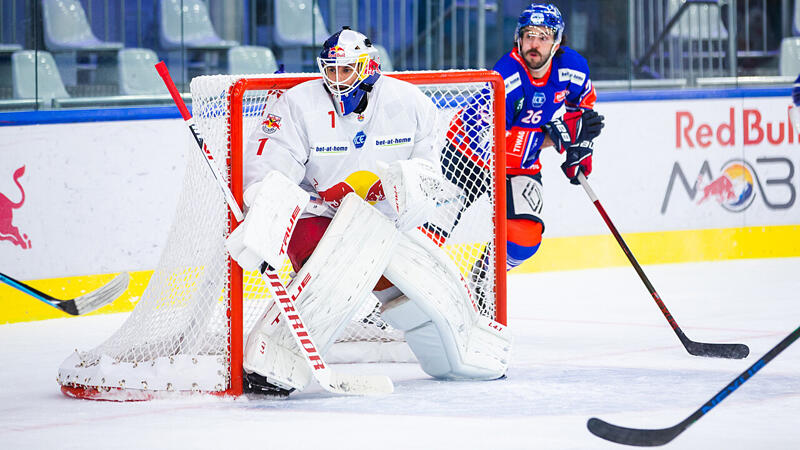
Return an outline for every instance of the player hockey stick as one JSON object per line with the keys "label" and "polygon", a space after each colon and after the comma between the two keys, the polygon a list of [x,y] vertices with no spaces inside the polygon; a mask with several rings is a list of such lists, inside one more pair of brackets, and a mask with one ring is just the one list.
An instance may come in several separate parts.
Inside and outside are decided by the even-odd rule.
{"label": "player hockey stick", "polygon": [[[294,325],[288,327],[304,358],[312,370],[313,375],[322,388],[331,393],[350,395],[363,395],[386,394],[393,392],[393,384],[388,377],[380,375],[359,375],[342,373],[332,370],[323,360],[314,342],[296,308],[293,298],[287,293],[288,289],[280,278],[276,270],[265,263],[262,267],[261,275],[273,295],[278,299],[281,318],[285,323]],[[164,82],[206,161],[225,197],[227,204],[239,223],[245,218],[242,211],[208,149],[204,145],[191,115],[171,78],[165,63],[161,61],[155,67]]]}
{"label": "player hockey stick", "polygon": [[636,446],[660,446],[669,442],[702,417],[753,376],[763,367],[800,337],[800,326],[791,333],[746,370],[737,377],[692,414],[681,422],[672,427],[661,429],[638,429],[622,427],[608,423],[598,418],[590,418],[586,424],[590,432],[601,438],[621,444]]}
{"label": "player hockey stick", "polygon": [[619,232],[614,225],[595,194],[589,185],[584,173],[578,172],[578,179],[581,185],[591,200],[644,284],[683,345],[690,354],[697,356],[737,359],[745,358],[749,353],[749,348],[743,344],[721,344],[696,342],[688,338],[679,326],[663,302]]}
{"label": "player hockey stick", "polygon": [[129,280],[129,276],[126,272],[122,272],[109,282],[96,290],[72,299],[58,299],[36,289],[7,275],[0,273],[0,281],[6,284],[70,315],[82,315],[93,311],[111,302],[120,296],[127,288]]}

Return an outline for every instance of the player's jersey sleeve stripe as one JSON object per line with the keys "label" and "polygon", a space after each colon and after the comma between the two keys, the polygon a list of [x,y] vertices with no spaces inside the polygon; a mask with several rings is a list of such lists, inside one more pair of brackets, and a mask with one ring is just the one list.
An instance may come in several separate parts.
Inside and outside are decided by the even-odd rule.
{"label": "player's jersey sleeve stripe", "polygon": [[593,85],[589,81],[588,88],[589,86],[588,92],[584,94],[579,105],[580,109],[593,109],[595,105],[597,97]]}

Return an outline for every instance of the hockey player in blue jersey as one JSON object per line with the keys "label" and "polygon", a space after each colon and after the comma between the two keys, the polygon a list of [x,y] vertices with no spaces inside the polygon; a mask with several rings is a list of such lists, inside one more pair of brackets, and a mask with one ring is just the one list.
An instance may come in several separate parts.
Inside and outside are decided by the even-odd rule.
{"label": "hockey player in blue jersey", "polygon": [[592,171],[593,139],[598,136],[603,126],[603,117],[593,110],[596,99],[586,60],[574,50],[564,45],[564,21],[559,10],[554,5],[533,3],[519,17],[514,37],[514,48],[499,59],[493,68],[504,77],[506,96],[506,111],[507,223],[507,269],[510,270],[533,256],[539,248],[544,227],[541,215],[543,203],[539,156],[543,148],[553,146],[561,153],[567,153],[561,168],[573,184],[578,184],[577,175],[582,171],[587,177]]}
{"label": "hockey player in blue jersey", "polygon": [[[561,168],[573,184],[578,184],[577,175],[581,172],[587,176],[591,173],[593,142],[603,127],[603,117],[593,110],[596,95],[589,77],[588,65],[582,56],[564,45],[564,22],[558,9],[554,5],[533,3],[520,15],[514,36],[514,48],[497,62],[493,69],[504,77],[506,99],[506,139],[507,271],[512,269],[533,256],[539,248],[544,227],[542,216],[542,188],[539,155],[543,148],[553,146],[567,157]],[[489,114],[489,91],[485,91],[467,99],[451,121],[441,153],[441,166],[447,179],[463,190],[461,210],[466,211],[476,199],[486,193],[492,177],[481,162],[487,160],[492,149],[491,140],[480,134],[481,124]],[[492,288],[483,282],[492,275],[485,249],[484,254],[476,259],[469,274],[479,303],[483,301],[483,290]],[[438,245],[443,245],[460,219],[460,213],[452,223],[438,224],[431,222],[422,225],[425,231]],[[465,178],[472,183],[468,191],[464,185]]]}

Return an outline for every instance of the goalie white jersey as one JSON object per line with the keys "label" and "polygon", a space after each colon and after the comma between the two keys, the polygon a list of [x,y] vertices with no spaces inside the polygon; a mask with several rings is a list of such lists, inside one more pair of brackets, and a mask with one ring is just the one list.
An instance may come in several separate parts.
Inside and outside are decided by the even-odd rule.
{"label": "goalie white jersey", "polygon": [[264,112],[261,123],[250,136],[245,151],[244,188],[262,179],[271,169],[279,171],[312,195],[312,202],[306,210],[306,215],[310,214],[332,217],[345,195],[353,191],[391,218],[397,217],[394,208],[387,202],[378,175],[377,161],[389,162],[419,157],[439,165],[438,150],[434,150],[433,128],[436,123],[437,107],[416,86],[384,75],[375,83],[366,108],[361,114],[352,113],[342,117],[337,111],[321,79],[305,82],[289,90]]}

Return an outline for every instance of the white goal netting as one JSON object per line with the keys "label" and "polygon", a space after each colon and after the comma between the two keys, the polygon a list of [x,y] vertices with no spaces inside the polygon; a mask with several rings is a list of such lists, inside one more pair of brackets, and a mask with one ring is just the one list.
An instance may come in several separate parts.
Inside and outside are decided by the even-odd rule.
{"label": "white goal netting", "polygon": [[[65,394],[88,398],[139,399],[164,391],[190,391],[240,393],[236,380],[241,369],[241,345],[272,297],[257,273],[243,273],[239,286],[238,269],[229,259],[223,244],[232,226],[223,195],[193,140],[187,150],[187,166],[181,195],[166,246],[146,290],[126,322],[108,340],[92,350],[74,352],[60,367],[58,379]],[[504,304],[504,285],[496,287],[496,276],[505,277],[504,248],[500,248],[501,264],[497,265],[497,237],[504,226],[504,197],[498,202],[496,140],[503,137],[496,127],[496,82],[488,71],[457,71],[451,72],[390,74],[418,85],[440,110],[436,148],[441,150],[442,171],[457,194],[419,229],[443,247],[460,270],[483,314],[494,318]],[[246,77],[249,85],[242,87],[241,76],[206,76],[192,80],[192,115],[209,153],[231,181],[232,190],[241,189],[241,153],[240,144],[259,123],[269,107],[286,89],[314,75],[283,74]],[[403,360],[410,354],[402,341],[402,334],[388,327],[380,318],[378,305],[371,305],[355,318],[326,357],[331,361]],[[241,108],[231,107],[232,91],[242,91]],[[289,283],[291,265],[287,261],[280,274]]]}

